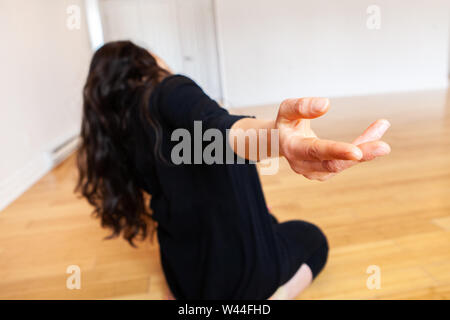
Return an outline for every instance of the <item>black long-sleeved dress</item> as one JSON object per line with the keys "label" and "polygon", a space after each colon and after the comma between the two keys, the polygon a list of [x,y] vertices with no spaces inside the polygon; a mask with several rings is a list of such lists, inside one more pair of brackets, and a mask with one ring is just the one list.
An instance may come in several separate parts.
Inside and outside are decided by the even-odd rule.
{"label": "black long-sleeved dress", "polygon": [[[158,222],[157,233],[160,246],[162,266],[169,286],[176,299],[267,299],[298,270],[301,264],[321,253],[316,267],[312,267],[315,276],[326,261],[326,241],[321,232],[313,225],[299,221],[278,224],[268,211],[255,164],[240,164],[170,164],[155,160],[154,152],[155,136],[153,128],[136,121],[134,155],[137,176],[144,189],[152,195],[151,206],[154,218]],[[224,148],[230,148],[226,142],[226,130],[243,117],[231,115],[206,95],[194,81],[182,75],[172,75],[163,80],[153,91],[150,103],[155,105],[162,128],[162,154],[170,163],[172,148],[180,141],[171,141],[172,132],[180,127],[192,133],[192,144],[194,144],[194,121],[201,121],[203,132],[210,128],[220,129],[224,138]]]}

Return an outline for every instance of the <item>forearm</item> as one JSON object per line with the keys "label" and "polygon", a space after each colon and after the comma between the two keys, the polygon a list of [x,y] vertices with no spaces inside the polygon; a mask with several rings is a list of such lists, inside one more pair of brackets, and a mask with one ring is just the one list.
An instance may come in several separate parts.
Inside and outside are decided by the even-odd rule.
{"label": "forearm", "polygon": [[267,158],[279,156],[278,139],[278,133],[275,128],[275,121],[266,119],[244,118],[235,122],[230,131],[229,140],[230,145],[236,154],[243,158],[255,161],[263,160]]}

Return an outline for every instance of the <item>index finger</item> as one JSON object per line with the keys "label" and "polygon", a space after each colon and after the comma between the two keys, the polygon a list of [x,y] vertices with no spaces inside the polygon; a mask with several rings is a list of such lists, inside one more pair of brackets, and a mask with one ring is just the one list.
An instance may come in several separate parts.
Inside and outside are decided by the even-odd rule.
{"label": "index finger", "polygon": [[307,119],[311,119],[316,118],[326,113],[329,107],[329,101],[327,98],[311,97],[306,98],[290,99],[286,99],[281,103],[280,108],[280,115],[284,118],[290,120]]}

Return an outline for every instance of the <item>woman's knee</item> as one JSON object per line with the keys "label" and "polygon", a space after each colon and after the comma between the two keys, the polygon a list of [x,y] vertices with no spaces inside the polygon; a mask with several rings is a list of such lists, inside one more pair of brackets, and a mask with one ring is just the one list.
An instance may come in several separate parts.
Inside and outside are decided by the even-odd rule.
{"label": "woman's knee", "polygon": [[324,248],[328,253],[328,249],[329,247],[327,238],[325,234],[318,226],[314,225],[315,229],[316,227],[317,241],[320,247]]}
{"label": "woman's knee", "polygon": [[[286,246],[292,257],[299,257],[300,260],[308,265],[313,273],[314,278],[322,270],[326,263],[328,256],[328,249],[329,251],[328,241],[323,231],[317,226],[308,222],[300,220],[293,220],[282,223],[277,226],[279,232],[289,245]],[[296,253],[297,248],[300,248],[300,253]]]}
{"label": "woman's knee", "polygon": [[326,263],[328,258],[329,246],[327,238],[325,234],[318,226],[311,224],[312,233],[314,234],[314,250],[310,258],[306,262],[311,269],[313,273],[313,279],[321,272],[324,267]]}
{"label": "woman's knee", "polygon": [[307,236],[309,239],[309,241],[314,248],[326,248],[327,251],[328,249],[328,241],[326,236],[324,232],[316,225],[312,223],[302,221],[306,227],[307,231]]}

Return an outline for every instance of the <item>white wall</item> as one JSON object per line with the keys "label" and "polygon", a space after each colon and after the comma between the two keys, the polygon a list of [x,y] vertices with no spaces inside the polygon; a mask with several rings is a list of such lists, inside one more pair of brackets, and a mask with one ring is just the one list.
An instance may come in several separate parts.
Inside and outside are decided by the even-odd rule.
{"label": "white wall", "polygon": [[[79,131],[81,115],[81,90],[87,71],[91,54],[87,30],[85,26],[83,0],[0,0],[0,38],[2,42],[0,53],[0,181],[0,210],[11,200],[48,170],[50,165],[44,154]],[[66,11],[69,5],[79,5],[81,10],[81,29],[70,31],[66,26],[68,15]]]}
{"label": "white wall", "polygon": [[[338,96],[442,87],[447,85],[449,28],[448,24],[449,4],[448,0],[377,0],[317,0],[313,1],[299,0],[216,0],[216,9],[224,76],[224,89],[228,105],[235,107],[276,102],[288,97],[319,95],[324,96]],[[381,10],[381,29],[369,30],[366,26],[368,15],[366,11],[370,4],[377,4]]]}

